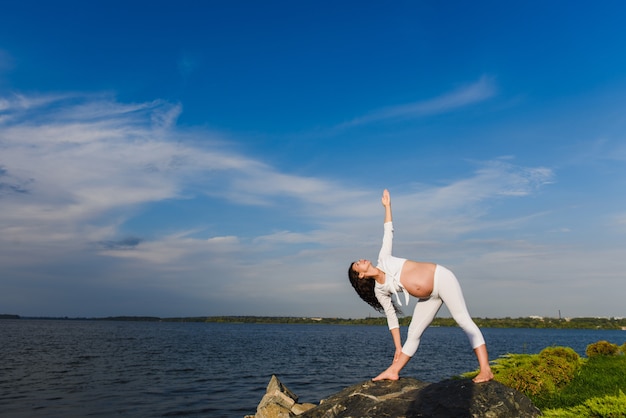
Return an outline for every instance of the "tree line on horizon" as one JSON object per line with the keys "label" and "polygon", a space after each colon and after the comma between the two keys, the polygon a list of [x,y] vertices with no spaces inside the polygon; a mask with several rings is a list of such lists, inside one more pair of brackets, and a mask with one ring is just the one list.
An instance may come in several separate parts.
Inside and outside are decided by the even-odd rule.
{"label": "tree line on horizon", "polygon": [[[39,317],[23,317],[11,314],[0,314],[0,319],[44,319],[67,320],[98,320],[121,321],[166,322],[196,322],[219,323],[245,323],[268,324],[320,324],[343,325],[386,325],[386,317],[348,318],[297,317],[251,316],[213,316],[164,318],[149,316],[113,316],[97,318]],[[557,318],[521,317],[516,318],[507,317],[503,318],[472,318],[480,328],[546,328],[569,329],[585,329],[626,330],[626,318],[599,318],[591,317],[569,318]],[[436,317],[430,326],[452,327],[457,325],[453,318]],[[411,320],[411,316],[399,317],[400,326],[408,326]]]}
{"label": "tree line on horizon", "polygon": [[[547,328],[570,329],[605,329],[626,330],[626,318],[599,318],[587,317],[562,319],[556,318],[521,317],[517,318],[504,317],[506,318],[473,318],[477,325],[484,328]],[[214,316],[201,318],[172,318],[168,320],[185,322],[189,320],[197,322],[252,323],[318,324],[357,325],[387,325],[385,316],[354,319],[334,318],[286,317],[252,316]],[[453,318],[446,318],[436,317],[430,326],[458,326]],[[411,320],[411,316],[399,318],[400,325],[408,326]]]}

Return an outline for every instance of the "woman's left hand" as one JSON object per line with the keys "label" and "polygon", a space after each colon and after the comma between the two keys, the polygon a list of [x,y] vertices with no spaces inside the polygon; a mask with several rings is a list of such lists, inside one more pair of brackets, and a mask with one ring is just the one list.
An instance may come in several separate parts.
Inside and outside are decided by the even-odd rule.
{"label": "woman's left hand", "polygon": [[388,190],[386,188],[383,192],[382,199],[381,197],[381,202],[384,207],[387,207],[389,204],[390,206],[390,195]]}
{"label": "woman's left hand", "polygon": [[402,350],[403,349],[399,348],[395,350],[395,352],[393,362],[399,361],[397,360],[399,359],[401,352],[402,354]]}

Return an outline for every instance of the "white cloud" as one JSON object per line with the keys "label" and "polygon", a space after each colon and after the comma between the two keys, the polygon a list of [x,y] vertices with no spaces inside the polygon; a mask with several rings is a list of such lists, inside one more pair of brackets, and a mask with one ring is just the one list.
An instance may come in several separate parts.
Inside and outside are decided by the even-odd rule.
{"label": "white cloud", "polygon": [[[196,307],[206,307],[202,314],[264,314],[270,306],[273,314],[338,315],[361,306],[346,281],[347,264],[356,257],[375,258],[380,242],[382,215],[379,190],[343,186],[340,181],[291,174],[258,159],[232,150],[220,136],[210,132],[190,132],[175,127],[180,106],[158,101],[141,104],[118,104],[107,95],[72,98],[57,96],[5,100],[0,136],[0,264],[2,277],[19,277],[29,288],[51,282],[71,286],[86,277],[98,287],[143,293],[145,289],[196,301]],[[491,217],[493,202],[524,199],[555,180],[551,168],[516,165],[511,157],[492,160],[476,162],[474,172],[436,184],[417,184],[402,190],[392,190],[398,255],[455,266],[469,284],[469,305],[484,297],[498,299],[497,288],[503,293],[517,288],[524,295],[524,283],[531,283],[534,291],[551,293],[562,283],[558,275],[567,276],[571,283],[584,287],[590,273],[580,262],[568,265],[567,258],[583,256],[564,247],[539,246],[531,241],[503,237],[502,230],[519,230],[547,214],[541,211]],[[232,232],[211,234],[211,225],[224,219],[211,212],[186,229],[174,232],[156,224],[153,233],[134,236],[124,232],[123,224],[141,214],[142,206],[193,198],[201,194],[214,202],[229,201],[234,207],[257,206],[295,211],[307,221],[297,229],[266,230],[244,237]],[[533,301],[538,310],[548,310],[553,296],[540,296]],[[337,312],[315,312],[321,300],[328,306],[337,306]],[[491,233],[494,240],[476,240],[470,233]],[[593,260],[612,265],[600,252]],[[542,273],[551,276],[542,285]],[[625,223],[621,215],[616,223]]]}
{"label": "white cloud", "polygon": [[232,245],[237,244],[239,243],[239,239],[237,237],[233,236],[226,236],[222,237],[213,237],[208,239],[207,242],[212,245],[216,245],[220,246],[227,245]]}
{"label": "white cloud", "polygon": [[470,105],[479,103],[491,98],[497,93],[497,88],[492,78],[483,75],[477,82],[460,88],[444,95],[427,100],[380,109],[342,124],[340,127],[344,128],[384,121],[389,121],[407,119],[449,112]]}

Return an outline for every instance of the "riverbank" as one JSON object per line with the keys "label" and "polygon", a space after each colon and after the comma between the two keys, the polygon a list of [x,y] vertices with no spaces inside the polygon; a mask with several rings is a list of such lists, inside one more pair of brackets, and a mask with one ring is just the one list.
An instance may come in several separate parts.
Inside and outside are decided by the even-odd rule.
{"label": "riverbank", "polygon": [[[164,318],[149,316],[116,316],[91,318],[79,317],[22,317],[18,315],[0,314],[0,319],[32,319],[55,320],[93,320],[126,321],[167,322],[200,322],[223,323],[270,324],[315,324],[338,325],[386,325],[385,317],[372,317],[355,319],[349,318],[297,317],[249,316],[213,316]],[[542,329],[591,329],[614,330],[626,330],[626,318],[595,318],[591,317],[569,318],[534,317],[504,318],[472,318],[480,328],[519,328]],[[451,318],[444,318],[436,317],[430,326],[454,327],[457,323]],[[401,326],[408,326],[412,318],[407,316],[399,319]]]}

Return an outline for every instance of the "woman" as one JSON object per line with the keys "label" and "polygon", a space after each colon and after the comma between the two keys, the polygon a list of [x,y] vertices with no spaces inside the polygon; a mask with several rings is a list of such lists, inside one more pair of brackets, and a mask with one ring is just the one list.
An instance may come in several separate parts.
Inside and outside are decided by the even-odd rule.
{"label": "woman", "polygon": [[[382,200],[385,212],[383,241],[376,268],[367,260],[359,260],[351,264],[348,273],[351,284],[363,300],[380,312],[385,313],[395,346],[395,354],[391,366],[372,380],[397,380],[402,369],[416,352],[423,332],[432,321],[444,301],[452,316],[466,334],[478,359],[480,371],[473,381],[477,383],[489,381],[494,378],[489,363],[485,342],[481,332],[468,313],[459,283],[453,273],[444,267],[431,263],[413,261],[392,256],[392,247],[393,231],[390,196],[388,190],[384,190]],[[390,295],[395,294],[397,303],[402,304],[398,296],[398,291],[405,293],[405,302],[408,306],[409,294],[419,299],[409,326],[407,340],[402,347],[397,314],[398,310]]]}

